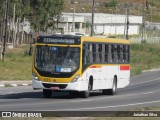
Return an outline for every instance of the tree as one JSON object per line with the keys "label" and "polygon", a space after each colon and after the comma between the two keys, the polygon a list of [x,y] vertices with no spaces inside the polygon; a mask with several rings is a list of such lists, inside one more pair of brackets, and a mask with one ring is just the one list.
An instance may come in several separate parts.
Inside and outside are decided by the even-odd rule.
{"label": "tree", "polygon": [[41,30],[41,31],[45,32],[47,29],[47,28],[52,26],[54,30],[55,27],[57,15],[58,17],[61,13],[63,9],[64,5],[64,0],[31,0],[30,7],[31,5],[31,20],[30,18],[31,24],[32,24],[34,28],[37,32]]}
{"label": "tree", "polygon": [[117,0],[112,0],[104,5],[107,7],[116,7],[117,3]]}
{"label": "tree", "polygon": [[3,30],[3,24],[4,20],[5,8],[5,0],[2,0],[0,3],[0,42],[2,42]]}
{"label": "tree", "polygon": [[[12,35],[10,34],[8,35],[12,37],[12,41],[16,40],[15,41],[16,45],[23,44],[24,40],[22,39],[24,38],[23,25],[20,26],[20,23],[23,23],[26,19],[30,22],[33,29],[37,32],[41,31],[46,32],[46,31],[49,27],[53,29],[55,29],[58,24],[59,18],[60,15],[63,10],[64,6],[64,0],[10,0],[9,9],[9,13],[8,15],[10,20],[9,21],[10,24],[7,32],[12,33]],[[5,0],[1,0],[0,5],[0,39],[2,36],[2,32],[3,32],[2,28],[3,28],[5,5]],[[15,17],[14,14],[14,6],[16,6],[15,9]],[[12,27],[9,27],[11,26],[12,24]],[[21,30],[18,29],[21,28]]]}

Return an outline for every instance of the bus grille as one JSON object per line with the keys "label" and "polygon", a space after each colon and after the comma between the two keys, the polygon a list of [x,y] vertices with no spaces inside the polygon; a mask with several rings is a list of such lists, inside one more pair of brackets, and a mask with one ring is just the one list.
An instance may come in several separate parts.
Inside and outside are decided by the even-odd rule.
{"label": "bus grille", "polygon": [[65,89],[67,86],[67,84],[54,84],[42,83],[45,88],[58,87],[61,89]]}

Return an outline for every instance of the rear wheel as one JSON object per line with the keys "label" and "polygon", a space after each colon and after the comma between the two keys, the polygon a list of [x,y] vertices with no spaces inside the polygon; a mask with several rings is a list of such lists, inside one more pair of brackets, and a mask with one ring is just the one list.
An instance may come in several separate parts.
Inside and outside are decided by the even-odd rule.
{"label": "rear wheel", "polygon": [[108,89],[102,90],[102,94],[107,95],[115,95],[117,91],[117,81],[115,77],[114,78],[113,84],[111,89]]}
{"label": "rear wheel", "polygon": [[43,96],[46,98],[50,98],[52,94],[52,90],[44,89],[43,90]]}

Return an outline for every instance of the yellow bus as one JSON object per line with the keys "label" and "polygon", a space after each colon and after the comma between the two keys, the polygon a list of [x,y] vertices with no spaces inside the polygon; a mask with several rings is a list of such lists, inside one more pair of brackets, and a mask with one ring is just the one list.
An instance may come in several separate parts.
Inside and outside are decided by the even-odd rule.
{"label": "yellow bus", "polygon": [[44,97],[51,97],[52,92],[61,91],[69,91],[73,95],[79,95],[84,98],[89,97],[91,91],[96,90],[101,90],[103,94],[108,94],[113,95],[117,92],[117,88],[124,88],[129,84],[130,80],[130,44],[129,40],[126,40],[111,38],[89,37],[85,36],[63,35],[59,35],[42,35],[38,36],[35,46],[33,56],[32,77],[33,89],[43,89],[43,93]]}

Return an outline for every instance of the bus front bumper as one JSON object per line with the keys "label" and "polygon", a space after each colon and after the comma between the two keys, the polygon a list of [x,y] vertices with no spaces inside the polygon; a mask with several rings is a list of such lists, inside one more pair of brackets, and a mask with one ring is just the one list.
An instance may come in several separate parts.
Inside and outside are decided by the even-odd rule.
{"label": "bus front bumper", "polygon": [[32,79],[32,86],[34,90],[39,89],[49,89],[59,91],[86,91],[87,89],[87,79],[86,81],[78,80],[77,82],[63,83],[58,83],[48,82],[44,82],[37,80]]}

